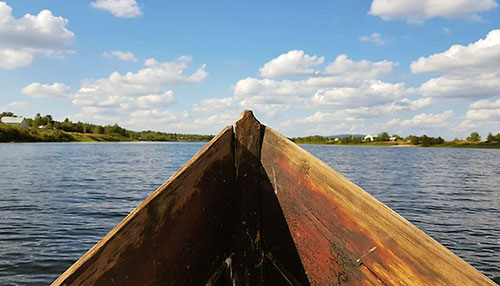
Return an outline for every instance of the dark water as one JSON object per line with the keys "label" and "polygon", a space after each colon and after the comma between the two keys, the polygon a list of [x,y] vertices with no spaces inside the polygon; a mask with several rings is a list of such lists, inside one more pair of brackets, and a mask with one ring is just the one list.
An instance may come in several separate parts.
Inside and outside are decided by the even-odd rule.
{"label": "dark water", "polygon": [[[0,144],[0,285],[47,285],[52,281],[113,227],[140,202],[202,147],[203,143],[136,143],[56,144]],[[395,148],[328,146],[303,146],[309,151],[336,169],[490,277],[500,283],[500,150],[416,148]]]}

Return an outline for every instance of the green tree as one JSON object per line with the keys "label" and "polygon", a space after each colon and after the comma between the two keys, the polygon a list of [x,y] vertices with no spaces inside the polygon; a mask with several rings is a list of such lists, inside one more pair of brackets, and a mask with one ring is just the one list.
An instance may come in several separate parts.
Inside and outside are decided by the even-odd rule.
{"label": "green tree", "polygon": [[489,131],[487,138],[487,142],[491,142],[495,141],[495,136],[490,132]]}
{"label": "green tree", "polygon": [[378,141],[389,141],[390,137],[388,133],[387,132],[383,132],[379,134],[378,133],[377,140]]}
{"label": "green tree", "polygon": [[411,135],[410,137],[410,141],[412,145],[419,145],[420,143],[419,137],[417,136]]}
{"label": "green tree", "polygon": [[100,134],[104,134],[104,127],[99,125],[100,126],[95,126],[92,131],[93,133]]}
{"label": "green tree", "polygon": [[15,116],[14,113],[10,112],[4,112],[0,113],[0,119],[3,117],[11,117]]}
{"label": "green tree", "polygon": [[479,142],[481,140],[481,136],[477,133],[479,132],[472,132],[466,139],[467,141],[472,142]]}
{"label": "green tree", "polygon": [[33,120],[32,125],[33,127],[37,127],[41,125],[44,125],[43,119],[42,118],[40,114],[41,113],[37,113],[34,119]]}

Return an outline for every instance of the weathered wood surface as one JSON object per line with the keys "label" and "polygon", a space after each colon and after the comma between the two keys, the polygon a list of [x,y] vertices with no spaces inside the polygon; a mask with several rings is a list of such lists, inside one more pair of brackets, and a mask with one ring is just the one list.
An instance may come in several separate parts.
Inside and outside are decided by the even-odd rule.
{"label": "weathered wood surface", "polygon": [[263,127],[254,117],[252,112],[247,110],[242,113],[240,118],[235,125],[235,159],[236,181],[234,193],[235,212],[233,245],[234,251],[233,278],[234,284],[239,285],[262,285],[263,281],[263,263],[264,257],[261,245],[261,225],[260,176],[260,152],[261,148]]}
{"label": "weathered wood surface", "polygon": [[232,285],[309,285],[305,272],[296,249],[291,235],[278,202],[274,193],[272,185],[260,162],[262,140],[265,129],[255,118],[251,111],[245,111],[236,123],[235,130],[235,149],[236,181],[234,193],[235,208],[234,233],[233,239],[234,257],[232,268]]}
{"label": "weathered wood surface", "polygon": [[57,279],[52,285],[203,285],[207,282],[212,274],[221,265],[231,252],[232,220],[231,194],[234,188],[233,129],[229,126],[208,144],[173,176],[161,186],[132,212],[126,218]]}
{"label": "weathered wood surface", "polygon": [[177,172],[133,211],[116,227],[55,281],[52,285],[315,285],[449,285],[464,286],[496,284],[380,202],[320,161],[275,131],[260,124],[247,110],[236,124],[235,133],[231,127],[225,129]]}
{"label": "weathered wood surface", "polygon": [[331,168],[270,128],[266,128],[261,151],[261,162],[270,181],[278,200],[311,285],[446,285],[467,286],[492,285],[496,284],[437,242],[403,218]]}

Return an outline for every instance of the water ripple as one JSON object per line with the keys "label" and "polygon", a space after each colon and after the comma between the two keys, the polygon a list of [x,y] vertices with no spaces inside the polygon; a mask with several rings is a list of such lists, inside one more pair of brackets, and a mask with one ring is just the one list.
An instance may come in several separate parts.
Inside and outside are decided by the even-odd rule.
{"label": "water ripple", "polygon": [[[91,144],[54,144],[0,144],[0,162],[9,162],[0,166],[0,285],[47,285],[83,254],[204,145],[200,143],[162,143],[140,144],[129,143]],[[309,151],[339,171],[488,276],[500,283],[500,150],[475,150],[420,148],[386,148],[327,146],[305,146]]]}

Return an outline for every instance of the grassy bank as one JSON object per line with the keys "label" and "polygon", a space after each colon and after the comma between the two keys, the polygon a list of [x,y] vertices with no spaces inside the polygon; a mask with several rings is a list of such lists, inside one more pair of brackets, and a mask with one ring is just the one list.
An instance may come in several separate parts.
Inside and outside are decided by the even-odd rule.
{"label": "grassy bank", "polygon": [[[470,142],[462,140],[456,141],[444,141],[443,143],[431,144],[412,144],[411,140],[388,141],[358,142],[348,142],[336,141],[323,137],[324,139],[319,138],[316,136],[312,136],[308,137],[289,138],[293,141],[298,144],[311,145],[332,145],[355,146],[367,146],[390,147],[429,147],[452,148],[479,148],[500,149],[500,142]],[[308,140],[303,138],[309,138],[314,137],[314,140]]]}
{"label": "grassy bank", "polygon": [[127,131],[127,133],[114,133],[104,134],[92,133],[70,132],[62,130],[54,129],[25,128],[7,125],[0,123],[0,142],[123,142],[146,141],[181,142],[207,142],[214,136],[208,135],[185,134],[167,133],[148,131],[139,132]]}

